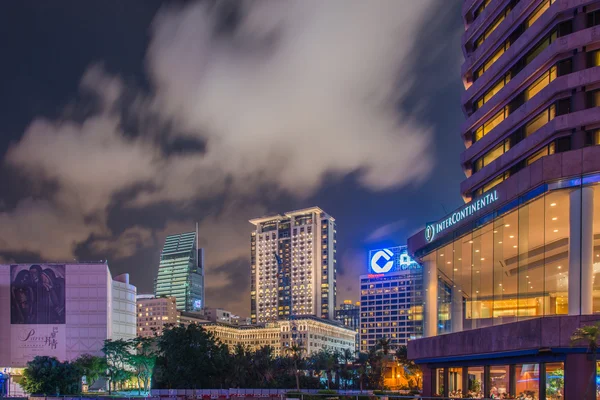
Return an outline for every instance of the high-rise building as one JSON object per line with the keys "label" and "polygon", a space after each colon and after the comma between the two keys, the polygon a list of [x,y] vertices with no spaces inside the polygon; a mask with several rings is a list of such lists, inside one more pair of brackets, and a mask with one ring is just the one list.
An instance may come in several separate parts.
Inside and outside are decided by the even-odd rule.
{"label": "high-rise building", "polygon": [[175,297],[178,311],[200,311],[204,306],[204,278],[203,249],[198,249],[197,242],[197,232],[189,232],[167,236],[161,255],[158,272],[155,282],[155,288],[154,293],[156,297]]}
{"label": "high-rise building", "polygon": [[361,297],[360,308],[360,352],[368,352],[382,338],[388,339],[392,349],[407,344],[409,340],[421,337],[423,330],[422,314],[423,288],[423,279],[421,267],[408,256],[406,245],[369,251],[368,266],[369,274],[360,276]]}
{"label": "high-rise building", "polygon": [[165,324],[171,324],[175,325],[179,323],[179,313],[177,310],[175,297],[156,297],[153,295],[137,295],[137,335],[143,337],[151,337],[161,334]]}
{"label": "high-rise building", "polygon": [[251,235],[251,318],[253,323],[259,323],[281,319],[286,319],[292,316],[311,315],[333,320],[336,296],[336,230],[335,219],[316,206],[310,208],[254,219],[250,221],[257,228]]}
{"label": "high-rise building", "polygon": [[357,332],[355,347],[355,352],[359,352],[359,335],[358,335],[360,324],[360,302],[355,303],[350,300],[345,300],[340,306],[336,308],[335,313],[335,319],[341,323],[345,326],[354,330]]}
{"label": "high-rise building", "polygon": [[595,366],[586,356],[585,342],[573,348],[569,339],[576,329],[600,320],[600,268],[600,0],[465,0],[462,10],[465,24],[462,75],[466,90],[462,97],[466,120],[460,136],[467,147],[459,158],[467,177],[459,187],[467,204],[431,223],[408,240],[409,252],[424,268],[424,338],[409,342],[409,356],[423,367],[423,396],[447,395],[458,390],[488,397],[504,394],[511,397],[524,392],[534,399],[583,398],[586,392],[595,393]]}

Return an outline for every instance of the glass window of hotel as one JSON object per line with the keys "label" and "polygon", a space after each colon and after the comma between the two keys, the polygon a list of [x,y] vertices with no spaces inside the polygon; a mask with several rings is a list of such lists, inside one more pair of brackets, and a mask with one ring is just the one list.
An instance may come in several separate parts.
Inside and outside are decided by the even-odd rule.
{"label": "glass window of hotel", "polygon": [[474,138],[475,141],[479,140],[493,129],[503,121],[508,115],[508,107],[503,107],[500,111],[495,114],[490,118],[476,130]]}
{"label": "glass window of hotel", "polygon": [[483,227],[473,232],[472,239],[471,254],[472,260],[472,286],[471,315],[473,328],[477,328],[491,326],[493,322],[494,289],[493,268],[493,258],[494,254],[493,237],[493,224],[488,224]]}
{"label": "glass window of hotel", "polygon": [[589,68],[597,66],[600,66],[600,50],[595,50],[597,51],[588,52],[587,55],[587,67]]}
{"label": "glass window of hotel", "polygon": [[434,379],[434,391],[437,395],[442,396],[444,396],[444,368],[439,368],[435,370]]}
{"label": "glass window of hotel", "polygon": [[590,91],[586,92],[586,107],[589,108],[596,107],[600,106],[600,89]]}
{"label": "glass window of hotel", "polygon": [[540,113],[525,125],[525,135],[526,137],[530,135],[539,129],[554,118],[556,115],[556,107],[554,104],[549,107]]}
{"label": "glass window of hotel", "polygon": [[449,369],[449,396],[452,397],[456,396],[461,398],[464,391],[463,386],[463,367],[454,367]]}
{"label": "glass window of hotel", "polygon": [[539,364],[516,364],[516,375],[515,379],[516,383],[516,389],[515,393],[517,397],[522,396],[524,399],[527,395],[535,399],[539,399]]}
{"label": "glass window of hotel", "polygon": [[468,377],[467,397],[474,398],[484,398],[484,367],[480,366],[478,367],[468,367]]}
{"label": "glass window of hotel", "polygon": [[537,79],[526,89],[524,94],[525,98],[524,100],[528,101],[538,93],[557,77],[557,67],[553,65],[549,70],[545,72]]}
{"label": "glass window of hotel", "polygon": [[554,0],[544,0],[531,14],[527,19],[525,22],[525,29],[529,28],[536,21],[537,21],[550,6],[552,4],[556,1]]}
{"label": "glass window of hotel", "polygon": [[564,364],[561,362],[557,362],[555,363],[546,363],[546,400],[564,400]]}
{"label": "glass window of hotel", "polygon": [[509,365],[491,365],[490,368],[490,386],[489,393],[486,393],[487,396],[491,398],[500,398],[509,396]]}

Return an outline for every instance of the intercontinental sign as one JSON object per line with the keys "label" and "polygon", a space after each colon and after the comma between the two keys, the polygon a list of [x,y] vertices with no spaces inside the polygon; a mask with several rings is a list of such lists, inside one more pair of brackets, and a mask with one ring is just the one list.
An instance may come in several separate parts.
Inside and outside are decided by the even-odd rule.
{"label": "intercontinental sign", "polygon": [[472,215],[498,200],[498,195],[495,189],[489,193],[462,208],[443,220],[431,224],[427,224],[425,230],[425,238],[427,242],[433,241],[436,236],[447,229],[458,223],[462,220]]}

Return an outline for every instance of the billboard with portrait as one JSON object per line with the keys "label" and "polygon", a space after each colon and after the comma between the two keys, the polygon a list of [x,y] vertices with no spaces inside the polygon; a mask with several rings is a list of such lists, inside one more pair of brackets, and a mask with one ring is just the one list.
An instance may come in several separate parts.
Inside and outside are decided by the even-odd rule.
{"label": "billboard with portrait", "polygon": [[10,266],[11,347],[11,366],[23,367],[36,356],[51,356],[63,361],[66,357],[66,305],[65,286],[66,270],[65,265],[47,264],[20,264]]}
{"label": "billboard with portrait", "polygon": [[33,324],[37,325],[60,324],[66,324],[65,299],[65,265],[18,264],[20,265],[11,265],[10,271],[11,277],[11,325],[26,325]]}

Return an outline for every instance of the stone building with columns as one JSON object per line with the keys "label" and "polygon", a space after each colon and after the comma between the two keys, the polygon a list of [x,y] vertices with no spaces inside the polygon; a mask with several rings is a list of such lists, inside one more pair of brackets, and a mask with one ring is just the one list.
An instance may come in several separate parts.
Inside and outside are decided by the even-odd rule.
{"label": "stone building with columns", "polygon": [[463,52],[466,59],[461,70],[466,91],[461,98],[466,119],[461,134],[466,147],[459,159],[467,177],[460,185],[465,204],[408,239],[409,254],[424,268],[424,338],[409,342],[409,356],[423,368],[424,395],[447,395],[457,391],[486,395],[530,393],[537,399],[582,399],[595,369],[586,353],[585,344],[572,347],[569,339],[576,328],[600,321],[600,281],[594,282],[600,269],[600,0],[464,0]]}

